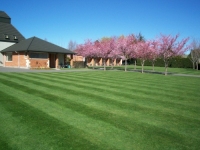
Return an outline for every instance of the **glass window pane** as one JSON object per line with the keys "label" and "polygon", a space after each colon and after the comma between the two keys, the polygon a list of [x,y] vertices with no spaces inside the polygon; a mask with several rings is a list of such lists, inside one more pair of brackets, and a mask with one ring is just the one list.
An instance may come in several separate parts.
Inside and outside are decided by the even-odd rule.
{"label": "glass window pane", "polygon": [[6,55],[6,60],[8,61],[12,61],[12,52],[8,53]]}
{"label": "glass window pane", "polygon": [[29,58],[40,58],[47,59],[48,58],[48,54],[46,53],[30,53],[29,56]]}

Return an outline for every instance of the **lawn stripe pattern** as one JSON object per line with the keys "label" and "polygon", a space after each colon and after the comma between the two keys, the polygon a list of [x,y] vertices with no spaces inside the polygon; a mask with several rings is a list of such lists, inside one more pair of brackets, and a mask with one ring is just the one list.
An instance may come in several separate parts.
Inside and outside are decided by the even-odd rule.
{"label": "lawn stripe pattern", "polygon": [[[197,78],[155,75],[129,72],[104,72],[99,71],[95,72],[79,72],[57,73],[0,73],[0,92],[1,96],[0,107],[0,121],[4,121],[0,126],[0,132],[5,138],[0,137],[0,146],[4,147],[20,149],[35,149],[33,145],[37,145],[39,149],[194,149],[199,148],[200,136],[199,126],[200,122],[199,114],[200,110],[199,97],[200,97],[199,88],[199,79]],[[21,130],[17,130],[20,125]],[[30,139],[34,137],[33,141]]]}

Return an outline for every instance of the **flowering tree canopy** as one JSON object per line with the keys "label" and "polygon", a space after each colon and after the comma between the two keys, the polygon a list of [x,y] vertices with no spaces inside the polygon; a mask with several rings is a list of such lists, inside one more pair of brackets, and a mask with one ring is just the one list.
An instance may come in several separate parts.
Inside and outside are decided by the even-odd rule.
{"label": "flowering tree canopy", "polygon": [[152,42],[151,40],[151,46],[149,58],[148,57],[149,61],[153,62],[152,63],[153,70],[154,72],[154,65],[156,60],[159,56],[159,51],[158,50],[159,46],[159,42],[157,40],[153,40]]}
{"label": "flowering tree canopy", "polygon": [[115,42],[113,38],[105,38],[103,39],[99,42],[98,42],[95,44],[97,48],[96,48],[99,54],[99,58],[100,56],[103,60],[104,68],[105,71],[106,69],[106,59],[110,58],[110,54],[111,54],[115,47]]}
{"label": "flowering tree canopy", "polygon": [[170,35],[161,35],[159,39],[159,53],[160,57],[164,60],[165,66],[165,75],[167,75],[167,70],[169,62],[170,59],[176,56],[180,56],[184,54],[184,52],[186,52],[189,48],[189,46],[185,46],[189,39],[189,38],[182,39],[180,42],[177,42],[177,40],[179,36],[178,34],[174,37]]}
{"label": "flowering tree canopy", "polygon": [[[120,57],[121,58],[125,60],[125,71],[127,71],[127,60],[133,58],[141,59],[142,71],[143,74],[143,70],[144,64],[146,60],[150,60],[151,61],[153,66],[153,71],[154,69],[154,64],[157,58],[159,57],[163,59],[165,64],[165,75],[167,75],[167,69],[169,62],[170,59],[176,56],[183,55],[190,47],[191,46],[186,46],[187,41],[188,43],[189,38],[182,39],[181,42],[177,40],[179,36],[178,34],[175,36],[167,35],[163,35],[161,34],[159,38],[156,40],[149,40],[145,41],[141,35],[139,36],[140,38],[132,34],[131,35],[125,36],[121,36],[117,38],[111,37],[113,38],[103,38],[94,42],[90,40],[85,41],[85,43],[81,45],[78,45],[76,52],[79,55],[92,58],[95,60],[95,58],[102,58],[104,66],[104,71],[105,69],[106,59],[111,58],[112,60]],[[94,63],[93,66],[94,68]]]}
{"label": "flowering tree canopy", "polygon": [[123,36],[119,37],[116,41],[116,46],[118,53],[125,61],[125,71],[127,71],[127,60],[133,57],[135,48],[135,45],[136,39],[134,35],[130,35],[126,37]]}
{"label": "flowering tree canopy", "polygon": [[142,74],[143,72],[144,62],[150,58],[151,48],[152,48],[151,45],[151,41],[148,41],[144,42],[142,41],[137,44],[138,45],[137,54],[137,59],[138,57],[141,61],[142,69]]}

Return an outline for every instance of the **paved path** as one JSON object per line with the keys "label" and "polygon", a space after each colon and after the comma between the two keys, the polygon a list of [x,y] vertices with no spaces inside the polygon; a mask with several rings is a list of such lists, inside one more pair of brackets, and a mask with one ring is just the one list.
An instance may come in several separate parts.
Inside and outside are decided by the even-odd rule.
{"label": "paved path", "polygon": [[43,69],[39,70],[33,69],[17,68],[5,67],[0,67],[0,72],[54,72],[58,71],[53,69],[47,70],[41,70]]}
{"label": "paved path", "polygon": [[178,76],[184,76],[195,77],[199,77],[200,79],[200,75],[196,75],[188,74],[173,74],[171,75]]}
{"label": "paved path", "polygon": [[0,73],[3,72],[69,72],[84,71],[93,71],[90,69],[76,69],[78,70],[74,69],[62,69],[64,70],[60,69],[62,70],[58,69],[32,69],[18,68],[4,67],[0,67]]}
{"label": "paved path", "polygon": [[[180,74],[168,72],[168,75],[178,76],[182,76],[193,77],[199,77],[200,79],[200,75],[186,74]],[[163,74],[164,76],[164,72],[158,72],[146,70],[143,71],[146,73],[159,74]],[[131,70],[134,72],[141,72],[141,70]]]}

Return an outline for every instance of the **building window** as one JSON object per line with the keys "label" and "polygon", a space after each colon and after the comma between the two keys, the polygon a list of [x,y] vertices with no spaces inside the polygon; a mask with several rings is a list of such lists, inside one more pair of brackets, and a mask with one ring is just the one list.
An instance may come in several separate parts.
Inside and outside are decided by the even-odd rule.
{"label": "building window", "polygon": [[14,36],[13,34],[14,40],[18,40],[17,36],[15,34]]}
{"label": "building window", "polygon": [[30,53],[29,56],[29,58],[34,58],[47,59],[48,58],[48,54],[46,53]]}
{"label": "building window", "polygon": [[6,33],[5,35],[5,39],[9,39],[9,37]]}
{"label": "building window", "polygon": [[6,52],[6,61],[12,61],[12,52],[8,52],[7,54]]}

